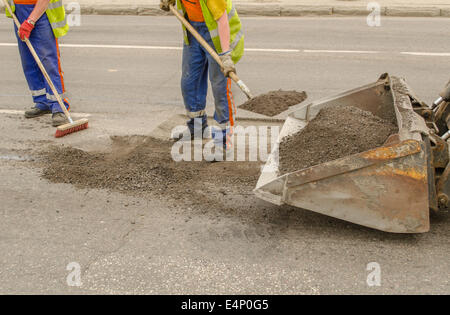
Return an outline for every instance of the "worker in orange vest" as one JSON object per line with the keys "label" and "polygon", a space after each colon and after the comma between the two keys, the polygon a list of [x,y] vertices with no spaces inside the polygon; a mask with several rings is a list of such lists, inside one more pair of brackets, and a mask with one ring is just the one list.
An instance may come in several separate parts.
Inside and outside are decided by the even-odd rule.
{"label": "worker in orange vest", "polygon": [[[168,11],[170,5],[175,6],[181,15],[188,19],[190,23],[198,32],[220,56],[223,66],[222,68],[197,40],[183,26],[184,38],[182,65],[181,89],[188,118],[187,126],[190,133],[190,139],[194,139],[197,134],[204,135],[208,125],[206,111],[206,100],[208,85],[208,75],[210,80],[215,101],[215,116],[216,126],[210,129],[216,145],[216,151],[224,153],[231,148],[231,134],[235,119],[235,108],[231,88],[231,80],[228,75],[232,72],[236,72],[235,65],[243,56],[244,48],[244,37],[241,22],[231,0],[161,0],[161,9]],[[224,154],[216,154],[217,160],[223,159]],[[200,130],[195,130],[195,126],[199,126]]]}

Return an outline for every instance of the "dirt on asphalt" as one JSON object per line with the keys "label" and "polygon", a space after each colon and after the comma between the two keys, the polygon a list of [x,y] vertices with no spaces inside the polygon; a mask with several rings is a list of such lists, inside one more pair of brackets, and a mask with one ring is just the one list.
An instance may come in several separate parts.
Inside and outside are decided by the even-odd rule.
{"label": "dirt on asphalt", "polygon": [[286,91],[279,90],[277,91],[273,91],[257,96],[241,105],[238,107],[240,108],[257,113],[272,117],[278,114],[287,110],[291,106],[296,105],[304,101],[307,97],[306,92]]}
{"label": "dirt on asphalt", "polygon": [[[52,146],[40,153],[40,162],[43,169],[42,177],[52,182],[72,184],[80,188],[98,188],[151,198],[168,199],[194,205],[207,205],[212,202],[227,205],[228,196],[251,195],[260,174],[261,163],[253,162],[230,162],[210,163],[205,161],[175,162],[171,155],[172,142],[144,136],[128,136],[126,137],[112,137],[112,148],[105,152],[88,152],[68,146]],[[282,174],[298,170],[360,152],[382,145],[389,136],[398,131],[396,126],[368,112],[349,106],[338,106],[324,109],[301,132],[286,138],[280,145],[280,170]]]}
{"label": "dirt on asphalt", "polygon": [[205,161],[197,162],[176,162],[172,159],[171,152],[172,142],[141,136],[132,136],[128,137],[112,137],[113,145],[109,152],[92,153],[69,147],[51,147],[41,153],[41,161],[43,169],[42,177],[52,182],[72,184],[80,188],[98,188],[151,198],[168,199],[206,206],[211,202],[226,201],[226,194],[235,195],[250,194],[256,183],[260,170],[260,163],[236,162],[230,162],[210,163]]}
{"label": "dirt on asphalt", "polygon": [[398,132],[398,127],[391,122],[382,119],[376,116],[371,113],[352,106],[335,106],[322,109],[316,117],[301,131],[293,135],[286,137],[280,144],[280,149],[279,153],[280,161],[280,173],[283,174],[299,170],[354,154],[360,153],[383,145],[389,136]]}

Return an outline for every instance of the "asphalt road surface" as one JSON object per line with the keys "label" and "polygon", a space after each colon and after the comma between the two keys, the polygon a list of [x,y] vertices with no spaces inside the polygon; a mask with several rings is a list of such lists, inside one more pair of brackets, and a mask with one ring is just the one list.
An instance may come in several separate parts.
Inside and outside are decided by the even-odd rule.
{"label": "asphalt road surface", "polygon": [[[160,123],[175,113],[184,113],[180,91],[181,31],[174,17],[82,16],[81,26],[73,27],[69,35],[61,41],[63,68],[73,112],[91,115],[92,128],[88,131],[55,141],[47,118],[30,121],[22,119],[21,112],[32,104],[23,75],[10,20],[0,18],[0,133],[0,293],[282,293],[302,294],[351,293],[450,293],[450,216],[447,210],[432,216],[431,232],[420,235],[393,235],[372,230],[299,209],[277,207],[255,200],[265,220],[253,220],[260,215],[256,211],[246,216],[195,214],[181,205],[175,205],[164,199],[148,200],[103,190],[77,188],[66,184],[54,184],[40,178],[40,169],[29,165],[36,149],[57,143],[93,150],[108,148],[110,135],[147,135]],[[282,88],[307,91],[311,101],[373,82],[384,72],[406,78],[417,95],[427,103],[433,101],[449,78],[450,44],[450,18],[382,18],[382,27],[368,27],[364,17],[340,18],[244,18],[247,52],[238,67],[238,73],[255,94]],[[378,263],[381,269],[381,286],[369,286],[367,265],[372,262]],[[73,261],[81,267],[81,286],[69,286],[67,281]],[[234,88],[237,104],[245,98]]]}

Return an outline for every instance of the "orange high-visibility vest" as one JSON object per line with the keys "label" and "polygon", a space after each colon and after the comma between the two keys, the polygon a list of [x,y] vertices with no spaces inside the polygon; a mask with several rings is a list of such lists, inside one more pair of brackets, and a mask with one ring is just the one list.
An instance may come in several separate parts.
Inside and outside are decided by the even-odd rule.
{"label": "orange high-visibility vest", "polygon": [[205,22],[200,2],[200,0],[182,0],[182,2],[186,10],[186,12],[190,21],[197,22]]}

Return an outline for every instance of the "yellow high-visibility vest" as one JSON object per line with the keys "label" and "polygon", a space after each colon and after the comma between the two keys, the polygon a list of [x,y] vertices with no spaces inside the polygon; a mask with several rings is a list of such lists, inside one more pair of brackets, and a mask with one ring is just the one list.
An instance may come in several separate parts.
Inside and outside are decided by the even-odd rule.
{"label": "yellow high-visibility vest", "polygon": [[[241,22],[236,10],[231,0],[227,0],[227,12],[230,28],[230,48],[232,51],[232,59],[235,64],[240,60],[244,53],[244,35]],[[223,51],[221,45],[218,29],[218,23],[214,18],[207,5],[206,0],[199,0],[201,5],[202,11],[205,21],[205,23],[209,31],[217,53],[222,53]],[[183,5],[181,0],[177,0],[177,9],[181,15],[186,16],[186,10]],[[187,30],[184,26],[182,26],[184,35],[184,39],[187,45],[189,45]]]}

